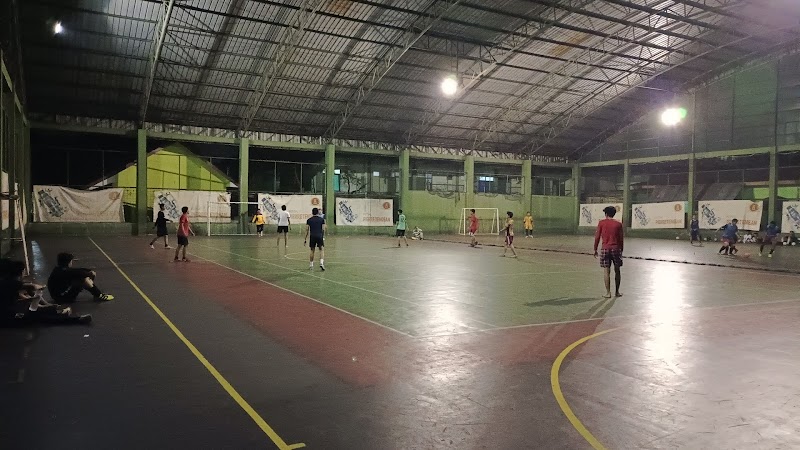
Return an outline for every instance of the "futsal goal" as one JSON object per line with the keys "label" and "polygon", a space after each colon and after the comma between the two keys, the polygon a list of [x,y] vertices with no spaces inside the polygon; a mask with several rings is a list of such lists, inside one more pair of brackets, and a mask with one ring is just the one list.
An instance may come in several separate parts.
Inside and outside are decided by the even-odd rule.
{"label": "futsal goal", "polygon": [[[256,212],[260,207],[259,202],[208,202],[206,216],[207,236],[221,236],[256,235],[256,224],[252,223],[253,218]],[[266,223],[276,223],[270,220],[269,212],[261,210],[265,217]]]}
{"label": "futsal goal", "polygon": [[459,225],[459,235],[467,235],[469,230],[469,218],[471,214],[471,209],[474,209],[479,222],[477,235],[495,235],[499,234],[500,229],[499,212],[498,208],[463,208]]}

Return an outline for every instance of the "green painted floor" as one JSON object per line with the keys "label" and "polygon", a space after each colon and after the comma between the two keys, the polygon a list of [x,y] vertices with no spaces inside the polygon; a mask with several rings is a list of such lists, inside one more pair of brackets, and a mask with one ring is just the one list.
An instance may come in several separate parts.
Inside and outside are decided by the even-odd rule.
{"label": "green painted floor", "polygon": [[[642,320],[653,320],[686,308],[725,307],[744,304],[788,301],[798,298],[796,276],[732,268],[709,268],[697,265],[654,261],[626,260],[623,269],[622,298],[609,300],[602,299],[602,271],[592,256],[518,249],[519,259],[501,258],[502,249],[489,246],[475,249],[454,243],[411,241],[411,247],[397,248],[394,239],[373,237],[330,237],[327,241],[326,272],[308,269],[308,253],[299,239],[292,240],[286,250],[271,237],[236,236],[193,239],[189,252],[197,259],[206,259],[415,337],[445,335],[548,323],[576,321],[603,317],[640,316]],[[697,249],[686,245],[686,252],[715,252],[712,248]]]}

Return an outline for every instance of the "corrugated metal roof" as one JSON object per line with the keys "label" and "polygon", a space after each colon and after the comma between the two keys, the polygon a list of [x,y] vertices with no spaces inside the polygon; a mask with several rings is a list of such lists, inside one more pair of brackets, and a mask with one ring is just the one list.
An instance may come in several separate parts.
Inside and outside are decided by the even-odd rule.
{"label": "corrugated metal roof", "polygon": [[[479,150],[522,148],[555,123],[570,123],[537,152],[556,155],[583,144],[582,138],[622,120],[619,112],[641,107],[644,99],[666,87],[679,92],[714,75],[715,71],[793,41],[800,30],[798,5],[784,0],[775,0],[774,7],[726,1],[682,4],[620,0],[576,2],[532,2],[519,0],[465,1],[446,12],[400,59],[386,60],[446,5],[442,0],[328,0],[307,20],[304,32],[296,32],[302,1],[186,0],[175,2],[150,93],[147,121],[235,127],[241,126],[252,104],[263,97],[251,126],[251,130],[321,136],[344,111],[350,111],[337,137],[377,140],[412,138],[410,143],[462,146],[477,142]],[[157,0],[80,0],[71,6],[32,0],[22,2],[24,63],[36,69],[26,71],[30,112],[77,114],[106,118],[132,118],[142,106],[163,7]],[[458,74],[469,87],[450,100],[441,98],[439,83],[448,74]],[[65,24],[66,33],[54,37],[41,25],[55,15]],[[592,98],[603,98],[609,107],[595,103]]]}

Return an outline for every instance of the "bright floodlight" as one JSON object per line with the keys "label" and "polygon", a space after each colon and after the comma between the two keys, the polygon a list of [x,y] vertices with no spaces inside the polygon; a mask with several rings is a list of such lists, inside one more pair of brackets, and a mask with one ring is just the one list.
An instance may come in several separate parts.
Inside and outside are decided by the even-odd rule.
{"label": "bright floodlight", "polygon": [[53,30],[54,34],[59,34],[63,32],[63,27],[61,23],[60,22],[56,22],[54,25]]}
{"label": "bright floodlight", "polygon": [[449,96],[454,96],[458,89],[458,81],[453,77],[447,77],[442,81],[441,88],[444,95]]}
{"label": "bright floodlight", "polygon": [[663,124],[667,126],[675,126],[687,116],[687,110],[684,108],[668,108],[662,113],[661,118]]}

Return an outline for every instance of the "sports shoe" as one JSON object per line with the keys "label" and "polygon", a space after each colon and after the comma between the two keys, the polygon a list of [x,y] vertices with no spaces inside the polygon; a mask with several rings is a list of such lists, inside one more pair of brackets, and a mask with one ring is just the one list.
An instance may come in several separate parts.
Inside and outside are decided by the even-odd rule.
{"label": "sports shoe", "polygon": [[109,301],[114,300],[115,297],[112,295],[106,294],[102,294],[99,296],[94,298],[95,301]]}
{"label": "sports shoe", "polygon": [[174,248],[168,245],[167,245],[163,248],[168,249],[172,249]]}
{"label": "sports shoe", "polygon": [[773,256],[773,254],[771,253],[767,255],[769,256],[767,257],[772,258]]}
{"label": "sports shoe", "polygon": [[83,324],[90,324],[92,321],[92,315],[90,314],[83,314],[85,315],[81,315],[78,319],[78,323]]}
{"label": "sports shoe", "polygon": [[760,252],[759,251],[758,256],[762,256],[762,253]]}
{"label": "sports shoe", "polygon": [[325,271],[326,270],[324,266],[324,265],[321,264],[320,267],[321,271]]}
{"label": "sports shoe", "polygon": [[150,246],[151,249],[154,249],[154,245],[152,243]]}
{"label": "sports shoe", "polygon": [[186,258],[184,258],[183,257],[182,262],[190,262],[190,259]]}

